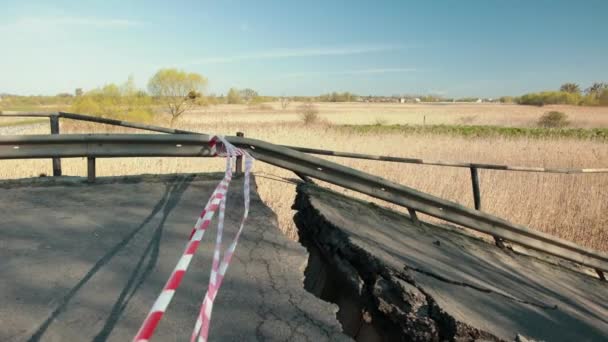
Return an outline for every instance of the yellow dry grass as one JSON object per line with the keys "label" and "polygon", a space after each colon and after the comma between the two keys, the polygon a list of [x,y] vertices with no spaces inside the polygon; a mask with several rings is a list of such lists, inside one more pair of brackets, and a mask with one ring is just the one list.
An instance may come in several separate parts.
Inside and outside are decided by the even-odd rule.
{"label": "yellow dry grass", "polygon": [[[555,105],[540,107],[511,104],[471,103],[443,104],[409,104],[387,103],[316,103],[321,119],[327,122],[337,124],[375,124],[379,122],[386,124],[445,124],[492,125],[516,127],[535,127],[540,116],[549,111],[560,111],[567,114],[572,127],[583,128],[608,127],[608,107],[590,107],[559,105]],[[204,118],[206,122],[215,123],[221,122],[244,123],[266,123],[291,122],[299,120],[295,109],[299,103],[291,103],[286,110],[282,110],[279,103],[268,103],[274,110],[254,110],[248,105],[219,105],[200,109],[188,116],[191,118],[196,116]]]}
{"label": "yellow dry grass", "polygon": [[[188,114],[179,123],[179,128],[209,133],[233,135],[236,131],[244,131],[247,136],[276,143],[375,154],[445,160],[471,161],[526,166],[567,167],[608,167],[608,145],[601,142],[564,139],[543,140],[495,138],[469,139],[456,137],[389,133],[379,134],[350,133],[326,123],[307,127],[299,123],[295,113],[258,113],[243,106],[218,106]],[[608,174],[563,175],[481,170],[480,175],[483,210],[514,222],[558,236],[598,250],[608,251]],[[334,158],[329,159],[471,207],[472,201],[469,169],[465,169]],[[102,159],[97,161],[97,175],[102,176],[147,173],[204,172],[221,170],[224,164],[218,159],[158,158],[136,159]],[[297,237],[293,226],[291,205],[294,199],[294,185],[288,180],[296,178],[292,173],[258,162],[255,166],[259,195],[278,215],[281,228],[291,239]],[[51,163],[47,160],[24,160],[20,161],[0,161],[0,178],[18,178],[51,173]],[[366,103],[365,104],[323,105],[320,111],[328,122],[364,123]],[[571,119],[580,123],[594,119],[594,126],[608,126],[602,122],[608,121],[596,108],[567,107],[565,111],[572,113]],[[63,122],[61,128],[63,133],[117,131],[105,126]],[[79,158],[63,161],[64,174],[85,176],[87,162]],[[438,106],[455,115],[482,115],[469,108],[481,108],[474,105]],[[482,105],[488,116],[499,121],[499,109],[513,106]],[[410,105],[438,118],[451,115],[436,111],[435,106]],[[526,120],[535,119],[536,108],[514,106]],[[395,105],[377,106],[395,118],[402,114],[389,112]],[[46,128],[38,128],[27,133],[48,133]],[[336,113],[327,113],[328,108],[336,108]],[[374,112],[367,112],[367,117],[374,118]],[[349,106],[355,108],[351,115]]]}

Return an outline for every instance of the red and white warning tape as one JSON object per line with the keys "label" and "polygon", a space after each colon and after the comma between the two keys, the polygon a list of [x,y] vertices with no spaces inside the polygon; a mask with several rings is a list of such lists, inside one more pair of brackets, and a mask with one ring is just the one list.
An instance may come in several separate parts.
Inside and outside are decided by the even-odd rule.
{"label": "red and white warning tape", "polygon": [[223,253],[223,259],[220,265],[220,252],[223,224],[225,208],[225,198],[223,198],[220,207],[218,226],[218,233],[214,253],[213,263],[207,292],[204,298],[198,318],[193,332],[191,336],[191,342],[193,342],[198,338],[198,342],[207,342],[210,320],[214,301],[221,286],[227,270],[230,264],[240,236],[243,230],[245,222],[248,216],[250,201],[249,193],[250,183],[250,174],[254,159],[247,155],[244,157],[245,165],[244,196],[244,212],[239,229],[233,240]]}
{"label": "red and white warning tape", "polygon": [[[224,178],[215,189],[198,219],[193,229],[185,249],[175,268],[133,340],[141,342],[150,340],[182,280],[206,230],[209,226],[215,213],[219,207],[218,229],[209,286],[200,310],[191,339],[192,342],[198,337],[199,342],[207,340],[213,302],[222,283],[225,274],[231,260],[249,212],[250,192],[250,175],[254,159],[246,152],[233,146],[222,137],[218,136],[213,138],[210,142],[211,148],[215,148],[216,155],[226,157],[226,169]],[[232,178],[232,166],[236,156],[243,156],[245,163],[244,194],[244,214],[238,232],[230,245],[224,253],[224,258],[220,265],[220,250],[223,231],[227,190]],[[218,139],[221,143],[217,144]]]}

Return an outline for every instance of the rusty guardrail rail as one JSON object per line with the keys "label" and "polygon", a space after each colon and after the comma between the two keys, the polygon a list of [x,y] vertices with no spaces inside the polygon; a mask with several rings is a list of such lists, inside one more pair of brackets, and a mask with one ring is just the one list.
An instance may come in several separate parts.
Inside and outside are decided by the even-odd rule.
{"label": "rusty guardrail rail", "polygon": [[[286,147],[258,140],[235,136],[226,138],[232,143],[249,151],[255,158],[278,167],[290,170],[301,176],[315,178],[405,207],[413,217],[419,212],[460,225],[539,251],[594,268],[603,279],[603,272],[608,271],[608,254],[581,247],[571,242],[515,224],[489,214],[467,208],[456,203],[357,170]],[[210,136],[196,133],[102,118],[91,118],[80,114],[60,113],[48,117],[62,117],[167,133],[179,133],[168,135],[107,134],[0,136],[0,159],[32,158],[87,157],[89,161],[89,176],[93,158],[93,178],[94,176],[94,157],[146,156],[209,156],[204,147]]]}
{"label": "rusty guardrail rail", "polygon": [[[608,271],[608,255],[581,247],[571,242],[548,235],[476,210],[470,209],[460,205],[366,173],[313,156],[259,140],[239,137],[227,137],[230,142],[249,151],[256,159],[297,173],[369,195],[420,212],[519,244],[523,246],[550,254],[588,266],[600,271]],[[148,134],[144,135],[122,134],[80,134],[76,135],[50,135],[0,136],[0,159],[46,158],[51,157],[93,157],[180,156],[210,156],[204,151],[210,136],[204,135],[166,135]]]}

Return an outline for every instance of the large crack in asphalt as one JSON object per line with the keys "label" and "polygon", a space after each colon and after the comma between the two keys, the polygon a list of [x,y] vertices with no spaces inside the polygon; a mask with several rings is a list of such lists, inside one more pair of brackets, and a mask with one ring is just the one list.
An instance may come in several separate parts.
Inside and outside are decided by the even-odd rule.
{"label": "large crack in asphalt", "polygon": [[[502,341],[497,336],[457,321],[440,307],[437,303],[414,279],[410,271],[425,272],[421,270],[405,269],[399,272],[389,269],[370,254],[348,243],[348,237],[330,222],[325,219],[312,205],[307,195],[299,190],[293,208],[297,210],[294,220],[298,229],[300,243],[309,251],[309,262],[305,272],[305,289],[324,300],[337,304],[340,309],[337,315],[345,333],[357,341],[432,341],[475,340]],[[450,282],[455,285],[464,286],[469,284]],[[492,293],[485,289],[477,289],[484,293]],[[552,308],[541,305],[536,305],[543,308]]]}
{"label": "large crack in asphalt", "polygon": [[308,262],[304,272],[304,288],[315,296],[337,306],[336,319],[340,322],[343,333],[357,341],[503,341],[538,339],[561,341],[584,340],[604,340],[608,335],[604,297],[608,289],[603,282],[578,271],[541,259],[502,250],[480,239],[444,226],[425,223],[423,228],[414,224],[407,215],[307,183],[301,183],[297,189],[294,220],[298,230],[299,241],[308,253]]}
{"label": "large crack in asphalt", "polygon": [[[265,279],[267,286],[256,286],[258,296],[264,299],[256,310],[256,314],[260,319],[255,329],[255,336],[258,341],[268,340],[268,330],[280,327],[288,329],[288,333],[283,340],[287,341],[298,340],[296,341],[344,340],[344,336],[336,336],[340,333],[337,329],[333,330],[322,321],[318,321],[316,317],[316,307],[307,305],[307,299],[293,291],[294,279],[288,279],[287,274],[279,269],[281,263],[275,262],[285,256],[284,250],[287,246],[262,224],[257,225],[252,223],[249,232],[250,236],[256,236],[248,241],[253,244],[242,263],[249,278],[255,281]],[[293,314],[285,316],[283,311],[277,311],[263,304],[271,301],[271,297],[275,299],[282,297],[281,302],[288,303],[291,308],[296,310]],[[317,331],[316,335],[311,335],[311,331]]]}

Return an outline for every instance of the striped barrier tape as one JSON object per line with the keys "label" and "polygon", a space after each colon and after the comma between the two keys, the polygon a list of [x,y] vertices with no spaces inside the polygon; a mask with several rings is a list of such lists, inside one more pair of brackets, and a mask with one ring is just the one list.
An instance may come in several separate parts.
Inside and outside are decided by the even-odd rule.
{"label": "striped barrier tape", "polygon": [[[214,155],[226,157],[226,167],[225,176],[215,189],[197,220],[191,233],[183,253],[157,299],[156,300],[133,340],[139,342],[150,341],[157,327],[182,280],[199,245],[217,210],[220,209],[220,217],[218,221],[218,235],[214,255],[214,259],[211,273],[217,278],[220,273],[222,280],[230,261],[246,219],[249,207],[250,173],[253,162],[253,158],[245,152],[233,146],[222,137],[218,136],[210,140],[210,147],[215,150]],[[246,166],[244,191],[245,197],[245,213],[238,233],[229,248],[230,254],[226,266],[218,265],[219,255],[219,248],[223,227],[227,191],[232,177],[232,165],[236,156],[244,156]],[[214,294],[213,300],[222,282],[216,283],[214,279]],[[208,319],[205,324],[207,330],[201,330],[207,337],[209,324]],[[216,144],[219,139],[222,144]],[[206,317],[210,318],[210,307],[209,313]],[[209,287],[211,288],[211,279]]]}
{"label": "striped barrier tape", "polygon": [[214,256],[207,293],[205,295],[191,338],[191,342],[193,342],[198,339],[199,342],[206,342],[208,338],[209,328],[212,310],[214,301],[221,286],[226,272],[230,264],[240,236],[243,230],[246,219],[247,221],[250,204],[250,174],[253,163],[253,158],[248,155],[244,155],[245,165],[244,196],[244,212],[239,229],[232,242],[225,250],[223,254],[223,259],[220,265],[220,252],[223,224],[225,205],[225,197],[221,202],[219,211],[218,230],[218,234],[214,252]]}

